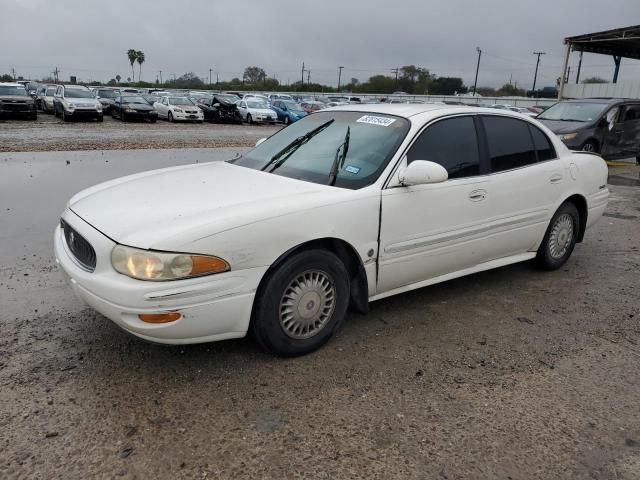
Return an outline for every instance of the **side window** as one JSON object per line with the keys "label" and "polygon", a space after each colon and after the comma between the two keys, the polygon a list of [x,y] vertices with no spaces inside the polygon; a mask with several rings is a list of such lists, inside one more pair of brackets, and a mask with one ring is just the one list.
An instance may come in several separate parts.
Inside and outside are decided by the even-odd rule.
{"label": "side window", "polygon": [[624,122],[630,122],[640,120],[640,105],[631,105],[626,108],[624,116]]}
{"label": "side window", "polygon": [[556,158],[555,150],[553,146],[547,136],[538,128],[530,124],[529,123],[529,127],[532,135],[533,136],[534,146],[536,150],[538,161],[544,161]]}
{"label": "side window", "polygon": [[480,171],[478,143],[474,121],[472,117],[467,116],[441,120],[430,126],[418,137],[407,154],[407,163],[417,160],[426,160],[438,163],[446,169],[451,179],[478,175]]}
{"label": "side window", "polygon": [[483,116],[483,122],[486,133],[492,172],[497,172],[522,167],[536,162],[536,156],[532,139],[526,122],[508,117],[488,116]]}

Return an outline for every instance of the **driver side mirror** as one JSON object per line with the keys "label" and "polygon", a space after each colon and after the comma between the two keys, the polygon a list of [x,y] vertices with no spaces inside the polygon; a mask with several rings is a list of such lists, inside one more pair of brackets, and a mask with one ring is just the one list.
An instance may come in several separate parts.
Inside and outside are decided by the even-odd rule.
{"label": "driver side mirror", "polygon": [[260,139],[256,142],[255,147],[259,146],[261,144],[268,139],[265,137],[264,137]]}
{"label": "driver side mirror", "polygon": [[446,169],[440,165],[434,162],[423,160],[414,160],[402,171],[399,174],[399,180],[402,186],[406,186],[439,183],[446,181],[448,178],[448,174]]}

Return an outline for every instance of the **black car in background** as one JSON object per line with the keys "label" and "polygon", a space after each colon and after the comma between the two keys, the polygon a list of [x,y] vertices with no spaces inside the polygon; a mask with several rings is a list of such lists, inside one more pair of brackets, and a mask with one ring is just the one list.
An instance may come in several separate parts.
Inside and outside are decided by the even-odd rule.
{"label": "black car in background", "polygon": [[109,114],[115,100],[120,94],[119,89],[111,88],[98,88],[94,90],[96,98],[101,103],[104,114]]}
{"label": "black car in background", "polygon": [[0,117],[7,116],[12,116],[26,118],[33,120],[37,120],[37,113],[35,100],[28,94],[26,89],[22,84],[16,83],[0,83]]}
{"label": "black car in background", "polygon": [[236,104],[239,100],[237,96],[228,94],[217,94],[212,97],[208,97],[199,99],[197,105],[203,112],[205,121],[208,121],[218,123],[233,123],[242,124],[242,118]]}
{"label": "black car in background", "polygon": [[540,121],[553,131],[570,149],[598,153],[607,159],[626,158],[633,157],[640,158],[640,100],[622,99],[603,99],[593,98],[576,100],[562,101],[555,104],[536,117]]}
{"label": "black car in background", "polygon": [[138,95],[121,96],[116,98],[111,108],[111,113],[113,118],[118,118],[124,122],[134,120],[147,120],[152,123],[156,123],[158,116],[157,111],[150,105],[146,99]]}

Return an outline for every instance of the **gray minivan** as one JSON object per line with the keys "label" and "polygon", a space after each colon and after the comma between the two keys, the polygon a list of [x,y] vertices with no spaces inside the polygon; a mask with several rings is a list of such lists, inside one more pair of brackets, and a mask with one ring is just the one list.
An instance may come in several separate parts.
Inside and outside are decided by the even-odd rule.
{"label": "gray minivan", "polygon": [[635,157],[640,162],[640,99],[611,99],[591,98],[586,99],[563,101],[559,102],[540,114],[537,118],[555,133],[571,149],[598,153],[607,159]]}

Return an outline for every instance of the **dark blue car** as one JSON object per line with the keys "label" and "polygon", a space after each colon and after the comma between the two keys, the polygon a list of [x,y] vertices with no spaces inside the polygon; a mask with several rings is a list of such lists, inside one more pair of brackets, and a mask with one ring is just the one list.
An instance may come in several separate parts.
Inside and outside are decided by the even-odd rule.
{"label": "dark blue car", "polygon": [[307,114],[300,105],[292,101],[286,100],[276,100],[272,102],[271,107],[277,114],[278,121],[282,121],[286,125],[295,122],[301,118],[305,117]]}

